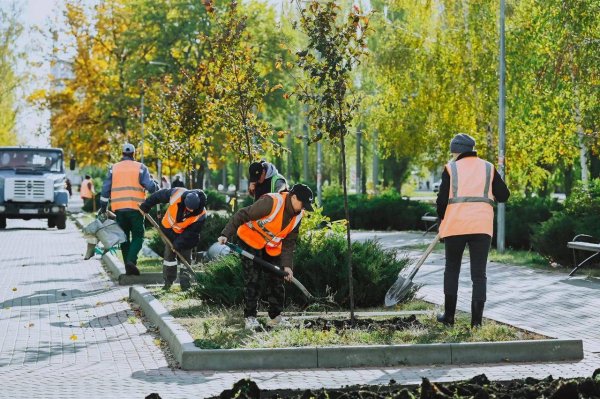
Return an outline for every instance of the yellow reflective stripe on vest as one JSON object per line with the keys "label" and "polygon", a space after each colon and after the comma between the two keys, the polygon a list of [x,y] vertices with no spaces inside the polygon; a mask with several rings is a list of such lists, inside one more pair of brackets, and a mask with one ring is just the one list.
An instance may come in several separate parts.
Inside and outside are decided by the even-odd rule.
{"label": "yellow reflective stripe on vest", "polygon": [[138,191],[143,193],[145,191],[144,189],[140,187],[126,186],[122,186],[110,190],[113,192],[126,191],[132,190],[130,191]]}
{"label": "yellow reflective stripe on vest", "polygon": [[169,203],[171,205],[175,203],[183,194],[187,190],[184,188],[176,188],[174,192],[172,194],[170,198]]}
{"label": "yellow reflective stripe on vest", "polygon": [[141,203],[144,202],[144,199],[142,199],[135,197],[120,197],[111,200],[111,203],[115,203],[127,201],[132,201]]}

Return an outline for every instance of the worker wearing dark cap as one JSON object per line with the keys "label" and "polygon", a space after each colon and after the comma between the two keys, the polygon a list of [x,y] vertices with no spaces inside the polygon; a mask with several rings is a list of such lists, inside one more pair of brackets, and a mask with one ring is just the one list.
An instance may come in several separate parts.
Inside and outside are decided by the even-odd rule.
{"label": "worker wearing dark cap", "polygon": [[[218,240],[222,245],[235,236],[239,237],[243,249],[271,263],[281,267],[289,274],[283,278],[271,274],[267,276],[267,294],[269,305],[268,312],[270,319],[267,324],[272,327],[283,326],[289,326],[289,322],[281,316],[284,305],[284,279],[289,282],[293,275],[293,258],[300,225],[305,210],[312,212],[313,194],[310,188],[303,184],[295,184],[289,192],[275,193],[269,193],[259,198],[255,203],[248,207],[240,209],[232,218],[222,231]],[[259,288],[262,271],[261,266],[244,257],[243,264],[245,287],[245,305],[244,312],[246,329],[254,330],[260,327],[257,317],[257,308],[259,296]]]}
{"label": "worker wearing dark cap", "polygon": [[[160,203],[165,203],[169,204],[161,223],[162,230],[173,245],[174,249],[190,263],[192,249],[198,244],[201,229],[206,219],[206,207],[207,198],[204,192],[198,189],[188,190],[184,188],[160,189],[138,206],[142,212],[148,213],[152,207]],[[178,261],[176,256],[169,245],[165,245],[163,267],[164,289],[168,290],[173,284],[177,276]],[[182,267],[179,273],[180,286],[183,291],[188,290],[191,286],[191,279],[195,277],[190,275],[186,268]]]}
{"label": "worker wearing dark cap", "polygon": [[444,313],[438,316],[438,321],[447,325],[453,325],[457,301],[458,285],[462,258],[465,247],[469,246],[472,287],[471,315],[471,327],[481,327],[486,294],[487,280],[486,273],[487,259],[493,233],[494,202],[506,202],[511,195],[505,183],[492,164],[478,157],[474,149],[475,141],[471,136],[462,133],[457,135],[451,140],[450,149],[452,160],[445,166],[437,199],[437,207],[438,217],[441,221],[439,229],[440,238],[444,238],[445,252],[444,292],[445,296]]}
{"label": "worker wearing dark cap", "polygon": [[110,168],[101,192],[99,216],[103,217],[106,213],[109,200],[112,211],[116,213],[116,221],[126,234],[126,242],[120,244],[127,275],[139,275],[140,271],[137,267],[138,254],[142,247],[144,236],[144,220],[138,209],[139,204],[143,202],[146,196],[145,191],[153,193],[159,188],[157,182],[153,181],[146,166],[134,160],[135,148],[131,143],[124,143],[122,151],[122,159]]}
{"label": "worker wearing dark cap", "polygon": [[280,174],[274,165],[263,160],[263,161],[252,163],[249,167],[249,182],[248,192],[255,200],[259,199],[262,195],[269,193],[279,193],[283,191],[287,191],[288,188],[286,179]]}

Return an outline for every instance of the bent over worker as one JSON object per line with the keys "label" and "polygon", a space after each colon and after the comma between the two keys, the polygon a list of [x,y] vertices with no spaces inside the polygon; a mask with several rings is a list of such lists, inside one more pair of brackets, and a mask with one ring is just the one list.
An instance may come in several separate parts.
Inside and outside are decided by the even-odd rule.
{"label": "bent over worker", "polygon": [[[173,245],[174,249],[190,263],[192,249],[198,244],[202,227],[206,219],[206,209],[207,197],[203,191],[198,189],[188,190],[184,188],[160,189],[143,202],[139,207],[144,213],[148,213],[152,207],[160,203],[165,203],[169,204],[161,223],[161,229]],[[164,289],[168,290],[174,282],[177,276],[177,267],[178,263],[176,255],[169,245],[165,245],[163,267]],[[195,277],[190,275],[186,268],[182,267],[179,273],[180,284],[183,291],[188,290],[191,286],[191,279]]]}
{"label": "bent over worker", "polygon": [[450,149],[453,159],[445,166],[437,198],[437,208],[438,216],[441,220],[439,233],[445,244],[444,301],[444,313],[437,317],[438,321],[447,325],[453,325],[456,308],[459,276],[464,247],[469,246],[472,285],[471,318],[471,327],[480,327],[486,298],[487,279],[486,272],[488,254],[493,234],[494,202],[506,202],[510,195],[508,188],[492,164],[478,157],[474,149],[475,141],[471,136],[462,133],[457,135],[451,140]]}
{"label": "bent over worker", "polygon": [[[295,184],[289,192],[264,194],[253,205],[241,209],[237,212],[222,231],[219,241],[223,245],[236,234],[241,241],[241,246],[247,251],[262,258],[268,262],[281,267],[289,274],[284,278],[269,274],[267,278],[268,314],[270,319],[267,324],[272,327],[291,325],[281,315],[284,305],[284,292],[283,280],[291,281],[293,274],[293,257],[301,221],[305,210],[312,211],[313,193],[308,186],[301,184]],[[260,325],[256,318],[259,295],[259,284],[262,272],[261,266],[248,259],[243,257],[243,265],[245,288],[244,294],[245,304],[244,313],[246,329],[256,330]]]}
{"label": "bent over worker", "polygon": [[146,199],[145,190],[152,193],[158,190],[158,184],[151,179],[148,169],[145,165],[134,160],[135,147],[127,142],[123,147],[121,161],[116,163],[110,168],[101,192],[99,216],[106,213],[109,199],[111,208],[116,213],[116,222],[126,234],[126,241],[120,245],[127,275],[139,275],[140,271],[137,267],[138,254],[142,247],[144,236],[144,220],[139,211],[139,205]]}

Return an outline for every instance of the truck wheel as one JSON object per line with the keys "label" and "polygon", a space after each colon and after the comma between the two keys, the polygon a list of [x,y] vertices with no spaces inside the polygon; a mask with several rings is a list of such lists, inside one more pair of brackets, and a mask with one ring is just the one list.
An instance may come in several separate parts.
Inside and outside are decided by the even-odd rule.
{"label": "truck wheel", "polygon": [[48,227],[48,228],[52,228],[57,226],[56,225],[55,217],[52,217],[52,216],[48,218],[48,223],[47,221]]}
{"label": "truck wheel", "polygon": [[60,214],[55,217],[55,219],[56,227],[60,230],[62,230],[66,228],[66,214]]}
{"label": "truck wheel", "polygon": [[6,217],[0,217],[0,229],[5,229],[6,227]]}

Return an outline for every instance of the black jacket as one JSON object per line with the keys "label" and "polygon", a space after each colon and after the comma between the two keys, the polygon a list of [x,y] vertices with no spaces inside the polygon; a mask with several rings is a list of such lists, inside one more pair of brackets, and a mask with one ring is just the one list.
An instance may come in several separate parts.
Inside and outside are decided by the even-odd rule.
{"label": "black jacket", "polygon": [[[202,227],[206,219],[206,214],[197,221],[190,225],[180,234],[176,233],[171,229],[166,228],[159,222],[162,230],[172,243],[176,250],[187,250],[193,248],[198,244]],[[160,203],[169,203],[170,198],[175,189],[161,189],[146,199],[145,204],[152,207]],[[184,202],[185,198],[188,194],[198,190],[187,190],[182,196],[181,200],[178,205],[176,220],[178,223],[189,217],[199,215],[204,209],[199,209],[185,215],[186,210]]]}
{"label": "black jacket", "polygon": [[[436,202],[438,219],[443,220],[448,203],[450,185],[450,176],[445,167],[442,174],[442,178]],[[505,183],[502,179],[500,175],[494,167],[494,177],[492,183],[492,192],[497,202],[506,202],[510,195],[509,190]],[[457,160],[467,157],[477,157],[477,153],[474,151],[460,154],[457,158]]]}

